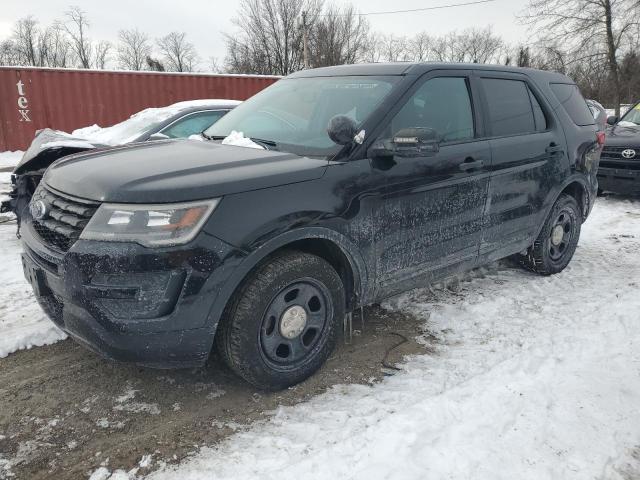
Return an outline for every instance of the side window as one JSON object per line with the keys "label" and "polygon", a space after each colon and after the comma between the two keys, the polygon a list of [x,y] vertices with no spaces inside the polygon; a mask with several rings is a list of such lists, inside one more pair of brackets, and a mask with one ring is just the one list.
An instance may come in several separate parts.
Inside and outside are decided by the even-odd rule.
{"label": "side window", "polygon": [[528,88],[530,97],[531,104],[533,108],[535,124],[535,128],[537,132],[541,132],[547,130],[547,122],[546,117],[538,101],[532,91]]}
{"label": "side window", "polygon": [[172,138],[186,138],[194,134],[198,134],[205,130],[222,117],[227,111],[211,111],[188,115],[172,124],[160,132]]}
{"label": "side window", "polygon": [[551,83],[550,86],[553,93],[576,125],[583,126],[595,124],[594,119],[587,105],[578,88],[575,84],[565,84]]}
{"label": "side window", "polygon": [[528,87],[525,82],[517,80],[482,78],[482,83],[488,105],[489,120],[492,136],[503,136],[530,133],[536,131],[536,127],[533,110]]}
{"label": "side window", "polygon": [[434,129],[439,135],[442,142],[462,141],[474,138],[474,128],[473,113],[468,85],[465,78],[453,77],[441,77],[428,80],[419,88],[392,120],[388,136],[395,135],[398,131],[406,128],[423,127]]}

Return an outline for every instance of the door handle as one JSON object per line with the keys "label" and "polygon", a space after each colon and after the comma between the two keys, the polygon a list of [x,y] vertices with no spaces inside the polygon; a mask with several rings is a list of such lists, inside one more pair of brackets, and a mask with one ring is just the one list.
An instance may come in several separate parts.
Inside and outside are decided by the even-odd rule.
{"label": "door handle", "polygon": [[555,153],[562,152],[562,148],[561,146],[554,143],[551,143],[547,148],[546,146],[545,152],[551,154]]}
{"label": "door handle", "polygon": [[484,164],[483,160],[476,160],[472,157],[467,157],[464,161],[464,162],[459,165],[459,169],[463,171],[465,171],[482,168]]}

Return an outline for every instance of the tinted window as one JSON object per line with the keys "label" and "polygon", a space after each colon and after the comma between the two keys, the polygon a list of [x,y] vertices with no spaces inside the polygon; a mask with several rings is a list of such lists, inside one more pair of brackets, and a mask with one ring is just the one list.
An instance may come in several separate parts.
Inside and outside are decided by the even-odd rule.
{"label": "tinted window", "polygon": [[551,89],[558,100],[562,105],[575,124],[582,126],[595,124],[594,119],[587,105],[578,88],[575,84],[555,84],[550,84]]}
{"label": "tinted window", "polygon": [[444,142],[459,141],[474,138],[474,127],[472,107],[467,83],[465,78],[445,77],[428,80],[421,86],[396,115],[391,123],[391,130],[387,136],[395,135],[400,129],[416,127],[426,127],[434,129]]}
{"label": "tinted window", "polygon": [[533,108],[535,124],[536,131],[540,132],[547,130],[547,122],[546,117],[538,101],[533,93],[529,90],[530,100]]}
{"label": "tinted window", "polygon": [[227,111],[212,111],[193,114],[184,117],[163,130],[162,133],[172,138],[186,138],[194,134],[199,134],[208,128],[225,114]]}
{"label": "tinted window", "polygon": [[487,100],[491,132],[493,136],[499,136],[514,135],[534,132],[536,130],[533,110],[527,86],[525,82],[517,80],[493,79],[483,78],[482,82]]}

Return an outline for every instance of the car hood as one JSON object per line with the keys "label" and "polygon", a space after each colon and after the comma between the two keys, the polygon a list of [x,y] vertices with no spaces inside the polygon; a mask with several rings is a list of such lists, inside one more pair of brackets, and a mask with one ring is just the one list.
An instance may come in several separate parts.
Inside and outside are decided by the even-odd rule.
{"label": "car hood", "polygon": [[640,147],[640,126],[627,126],[615,125],[606,132],[606,146],[619,147]]}
{"label": "car hood", "polygon": [[230,194],[316,179],[325,172],[328,162],[324,159],[313,159],[288,153],[188,140],[170,140],[127,145],[100,151],[87,152],[63,158],[54,163],[46,172],[44,179],[46,185],[63,193],[85,199],[103,202],[142,203],[161,203],[187,201],[218,197]]}
{"label": "car hood", "polygon": [[47,128],[39,131],[20,161],[14,169],[14,173],[20,174],[28,170],[36,170],[42,167],[46,167],[52,161],[51,158],[59,158],[63,156],[91,149],[102,148],[107,147],[107,145],[91,142],[85,139],[67,134],[67,133]]}

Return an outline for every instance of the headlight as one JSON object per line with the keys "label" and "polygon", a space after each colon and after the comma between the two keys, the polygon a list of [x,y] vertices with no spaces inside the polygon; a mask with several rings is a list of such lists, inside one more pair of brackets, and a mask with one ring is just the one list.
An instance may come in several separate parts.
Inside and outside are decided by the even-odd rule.
{"label": "headlight", "polygon": [[80,239],[110,241],[130,241],[151,247],[177,245],[187,243],[195,237],[219,202],[220,198],[210,200],[176,204],[161,204],[149,205],[127,204],[113,204],[105,203],[100,206],[80,235]]}

